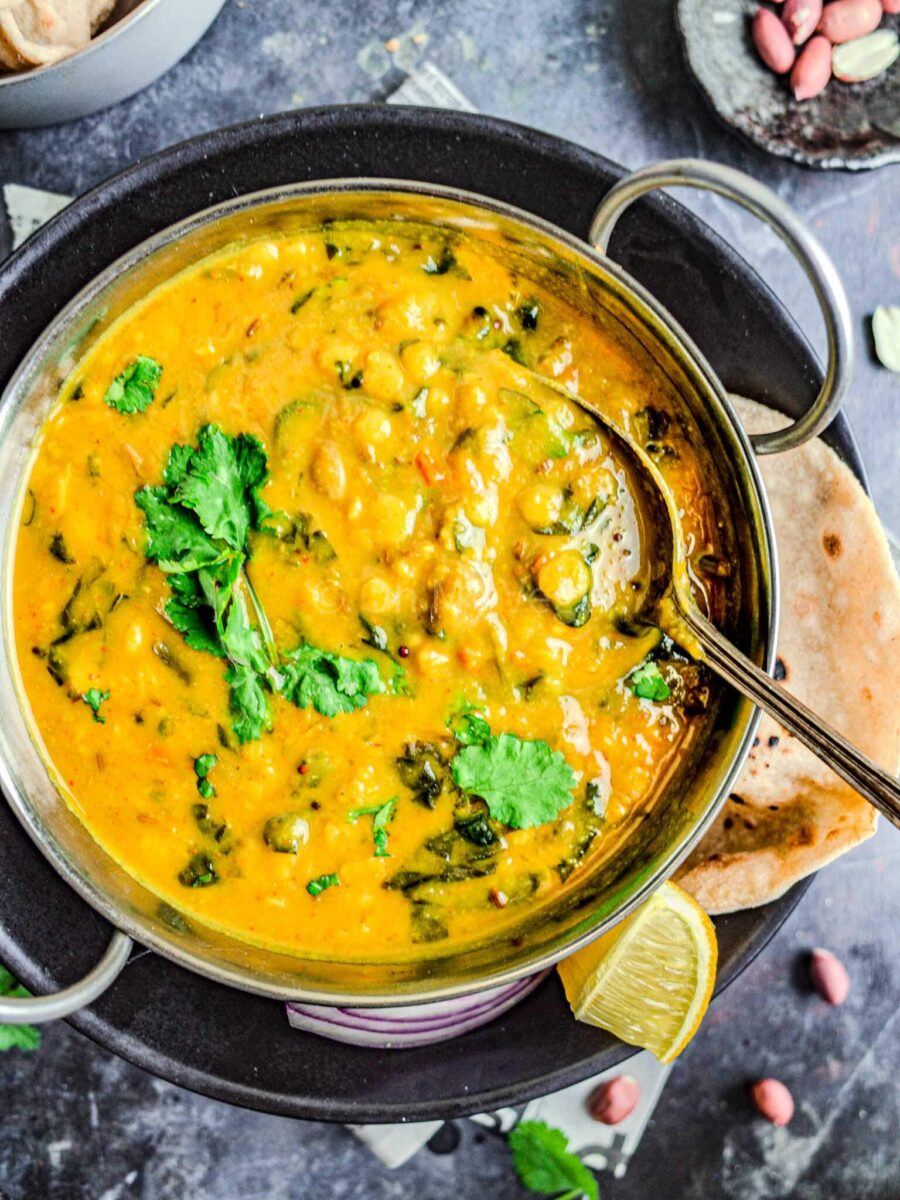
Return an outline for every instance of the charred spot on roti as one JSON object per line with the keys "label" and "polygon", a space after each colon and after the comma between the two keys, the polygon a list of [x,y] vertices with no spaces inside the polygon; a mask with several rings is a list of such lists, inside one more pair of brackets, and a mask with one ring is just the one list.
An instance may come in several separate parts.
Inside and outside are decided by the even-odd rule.
{"label": "charred spot on roti", "polygon": [[839,535],[832,533],[825,533],[823,537],[823,546],[827,555],[832,558],[836,558],[842,553],[842,544]]}
{"label": "charred spot on roti", "polygon": [[777,657],[773,673],[773,678],[777,681],[784,681],[787,677],[788,674],[786,665],[784,661],[781,657]]}

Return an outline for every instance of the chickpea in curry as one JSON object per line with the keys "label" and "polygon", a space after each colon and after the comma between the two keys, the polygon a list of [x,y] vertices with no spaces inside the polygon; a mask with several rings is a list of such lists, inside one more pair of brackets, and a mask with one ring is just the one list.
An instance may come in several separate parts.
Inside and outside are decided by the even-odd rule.
{"label": "chickpea in curry", "polygon": [[[93,836],[129,873],[176,910],[245,941],[305,956],[371,962],[418,958],[500,935],[617,851],[708,727],[715,690],[701,668],[658,630],[634,620],[654,563],[633,480],[590,413],[556,394],[537,394],[526,366],[602,403],[652,452],[681,505],[693,563],[724,562],[720,519],[708,497],[711,466],[699,438],[657,379],[595,320],[516,272],[477,238],[433,227],[349,222],[230,247],[157,287],[106,330],[71,369],[40,432],[22,505],[14,572],[14,622],[20,673],[34,729],[63,796]],[[728,586],[726,570],[711,571],[707,596]]]}

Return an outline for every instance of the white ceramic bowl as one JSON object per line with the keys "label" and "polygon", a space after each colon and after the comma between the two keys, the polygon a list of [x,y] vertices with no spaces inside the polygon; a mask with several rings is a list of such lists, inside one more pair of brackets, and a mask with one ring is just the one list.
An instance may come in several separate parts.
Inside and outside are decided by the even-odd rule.
{"label": "white ceramic bowl", "polygon": [[49,125],[76,119],[108,107],[143,89],[177,63],[206,31],[226,0],[120,0],[115,12],[123,14],[79,52],[54,64],[20,73],[0,74],[0,128],[23,128]]}

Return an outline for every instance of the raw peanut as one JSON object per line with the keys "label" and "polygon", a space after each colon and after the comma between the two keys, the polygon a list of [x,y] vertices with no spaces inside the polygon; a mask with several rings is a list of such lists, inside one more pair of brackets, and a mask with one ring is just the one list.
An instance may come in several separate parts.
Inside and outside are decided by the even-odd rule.
{"label": "raw peanut", "polygon": [[831,1005],[841,1005],[846,998],[850,987],[849,975],[841,962],[833,953],[821,948],[815,948],[812,952],[809,963],[809,974],[812,985],[821,998]]}
{"label": "raw peanut", "polygon": [[634,1109],[640,1097],[640,1086],[637,1080],[629,1075],[620,1075],[601,1084],[589,1097],[588,1108],[592,1119],[607,1125],[616,1125],[625,1119]]}
{"label": "raw peanut", "polygon": [[859,38],[872,32],[878,27],[883,13],[881,0],[834,0],[833,3],[826,4],[817,28],[832,44],[839,44]]}
{"label": "raw peanut", "polygon": [[822,0],[786,0],[782,11],[781,18],[788,31],[794,45],[799,46],[806,42],[814,32],[822,14]]}
{"label": "raw peanut", "polygon": [[755,47],[764,63],[775,73],[783,74],[790,70],[794,62],[795,52],[786,28],[770,9],[759,8],[754,17],[752,27],[752,35]]}
{"label": "raw peanut", "polygon": [[759,1114],[778,1127],[788,1125],[794,1114],[794,1103],[791,1093],[784,1084],[772,1077],[755,1081],[750,1088],[751,1099]]}
{"label": "raw peanut", "polygon": [[881,29],[862,38],[834,47],[832,58],[832,66],[835,77],[844,82],[853,83],[872,79],[884,73],[900,56],[900,40],[895,32],[887,29]]}
{"label": "raw peanut", "polygon": [[814,97],[823,91],[830,79],[832,67],[832,44],[823,36],[817,35],[808,42],[799,55],[792,71],[790,79],[791,88],[796,100],[803,101]]}

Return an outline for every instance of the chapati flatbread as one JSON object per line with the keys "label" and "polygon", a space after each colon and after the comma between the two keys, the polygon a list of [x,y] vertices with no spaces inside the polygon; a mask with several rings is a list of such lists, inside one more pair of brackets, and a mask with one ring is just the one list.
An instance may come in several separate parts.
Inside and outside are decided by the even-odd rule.
{"label": "chapati flatbread", "polygon": [[[797,450],[758,459],[772,510],[781,577],[781,627],[777,649],[785,686],[883,767],[897,772],[900,758],[900,586],[877,514],[854,475],[822,441],[816,438]],[[872,835],[876,822],[875,810],[770,718],[763,716],[756,746],[714,826],[688,860],[678,881],[712,915],[761,905],[782,895],[790,886]],[[735,396],[736,409],[749,432],[765,432],[785,425],[785,417],[761,405]]]}
{"label": "chapati flatbread", "polygon": [[22,67],[48,65],[74,53],[88,44],[91,36],[91,0],[21,0],[15,4],[0,4],[0,45],[3,49],[3,60],[17,59]]}

